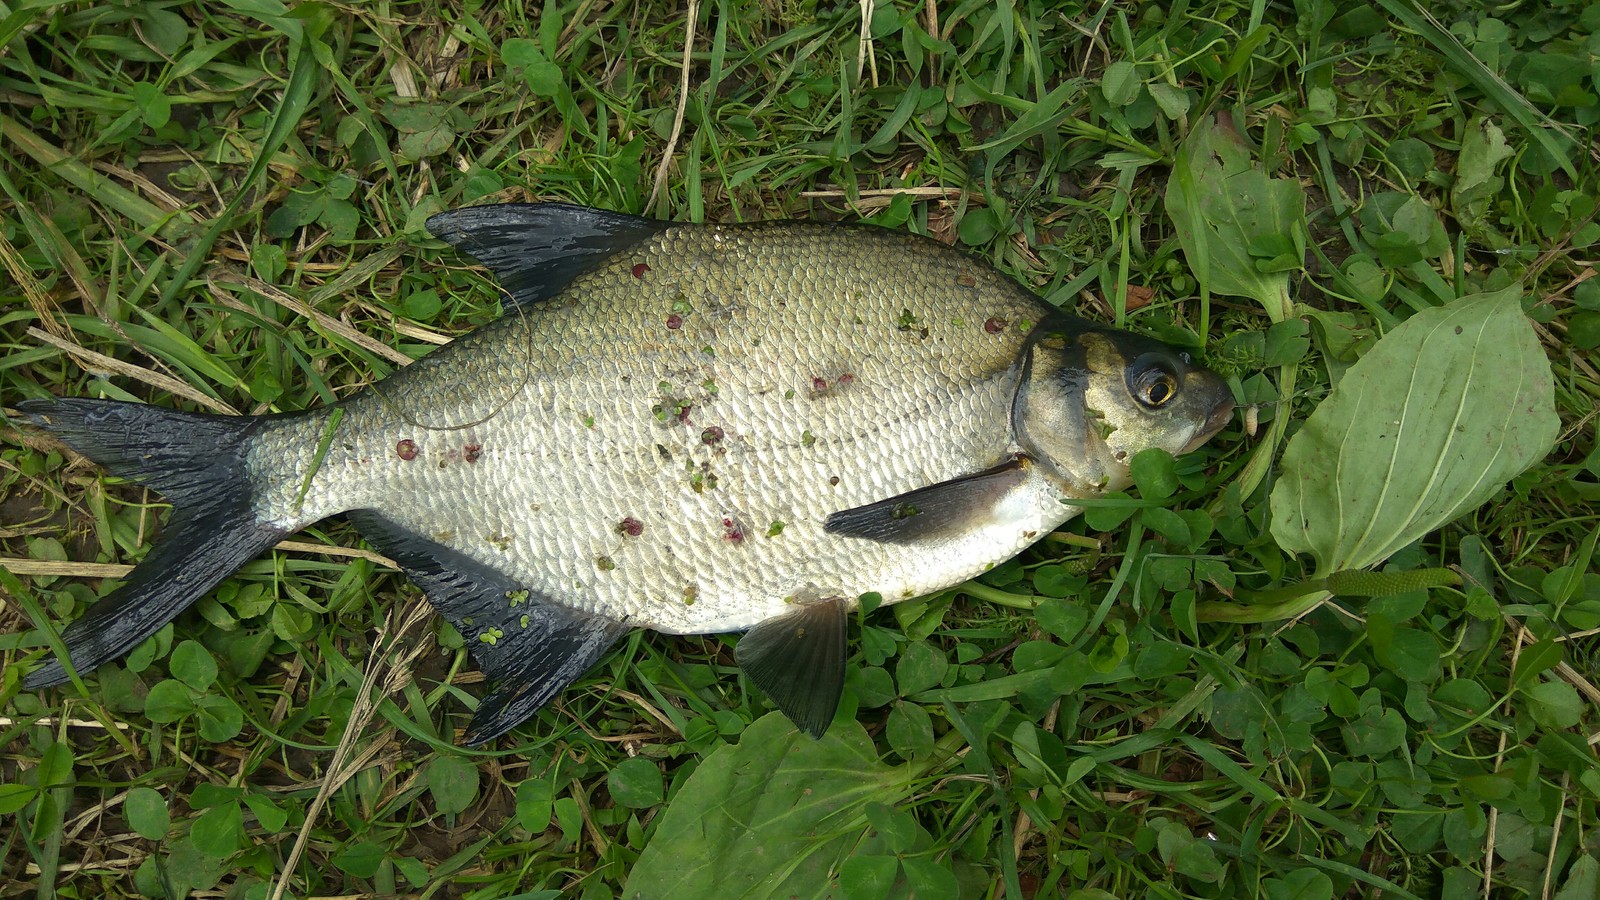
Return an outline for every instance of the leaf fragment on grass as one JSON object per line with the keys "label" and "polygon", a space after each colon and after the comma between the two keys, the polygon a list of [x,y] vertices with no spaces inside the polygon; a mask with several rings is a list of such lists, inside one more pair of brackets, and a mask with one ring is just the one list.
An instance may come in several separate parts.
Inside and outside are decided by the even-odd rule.
{"label": "leaf fragment on grass", "polygon": [[1282,476],[1271,494],[1272,536],[1285,550],[1312,554],[1319,576],[1375,565],[1412,542],[1486,501],[1500,486],[1548,453],[1559,428],[1550,366],[1519,303],[1521,290],[1511,289],[1466,297],[1449,305],[1420,312],[1383,337],[1348,373],[1289,443],[1282,461]]}
{"label": "leaf fragment on grass", "polygon": [[[1199,120],[1178,150],[1164,200],[1185,255],[1199,282],[1213,292],[1256,299],[1276,323],[1291,316],[1287,271],[1283,256],[1297,268],[1304,258],[1305,193],[1297,181],[1272,177],[1252,161],[1247,147],[1232,126],[1214,116]],[[1274,250],[1270,258],[1265,255],[1267,246]]]}
{"label": "leaf fragment on grass", "polygon": [[626,898],[697,898],[719,896],[774,898],[830,896],[838,888],[832,879],[866,829],[866,808],[873,803],[893,805],[910,789],[911,771],[882,765],[870,736],[856,723],[837,723],[819,741],[808,738],[779,713],[770,713],[746,728],[737,746],[722,747],[711,754],[678,791],[633,870],[622,895]]}
{"label": "leaf fragment on grass", "polygon": [[1503,187],[1505,180],[1494,173],[1497,166],[1514,155],[1514,151],[1509,147],[1502,131],[1494,122],[1483,118],[1476,118],[1467,125],[1458,162],[1455,181],[1451,189],[1451,207],[1459,221],[1465,226],[1484,226],[1491,201]]}

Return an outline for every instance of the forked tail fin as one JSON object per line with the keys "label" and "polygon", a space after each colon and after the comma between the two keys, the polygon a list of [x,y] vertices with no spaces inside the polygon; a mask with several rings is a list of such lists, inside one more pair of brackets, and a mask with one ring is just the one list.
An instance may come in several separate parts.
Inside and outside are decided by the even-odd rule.
{"label": "forked tail fin", "polygon": [[[230,574],[281,539],[288,531],[258,519],[252,507],[252,486],[246,463],[250,441],[265,419],[188,413],[139,404],[83,398],[16,403],[25,421],[52,434],[111,473],[145,483],[172,502],[174,511],[154,546],[121,587],[95,603],[62,633],[74,670],[83,674],[125,653],[164,626]],[[23,686],[34,690],[66,683],[69,676],[59,660],[53,660],[26,676]]]}

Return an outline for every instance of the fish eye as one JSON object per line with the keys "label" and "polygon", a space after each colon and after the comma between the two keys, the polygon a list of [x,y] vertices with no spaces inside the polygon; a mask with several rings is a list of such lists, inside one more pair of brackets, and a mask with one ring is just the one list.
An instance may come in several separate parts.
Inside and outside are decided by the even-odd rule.
{"label": "fish eye", "polygon": [[1167,361],[1151,353],[1137,359],[1129,369],[1129,390],[1139,403],[1149,409],[1158,409],[1170,402],[1178,394],[1178,378],[1174,367]]}

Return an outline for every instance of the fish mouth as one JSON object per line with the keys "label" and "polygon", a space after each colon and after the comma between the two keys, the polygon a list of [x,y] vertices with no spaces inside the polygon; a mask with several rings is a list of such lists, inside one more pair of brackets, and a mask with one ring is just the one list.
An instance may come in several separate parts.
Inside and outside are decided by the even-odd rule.
{"label": "fish mouth", "polygon": [[1181,453],[1188,453],[1198,449],[1232,420],[1236,402],[1230,397],[1224,397],[1212,410],[1201,427],[1192,438],[1190,442],[1182,449]]}

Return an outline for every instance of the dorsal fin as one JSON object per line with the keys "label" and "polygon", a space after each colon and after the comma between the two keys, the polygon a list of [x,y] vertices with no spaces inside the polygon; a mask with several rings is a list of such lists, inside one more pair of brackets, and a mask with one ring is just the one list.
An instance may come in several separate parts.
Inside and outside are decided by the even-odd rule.
{"label": "dorsal fin", "polygon": [[429,232],[492,269],[511,303],[521,308],[556,295],[573,279],[605,259],[669,227],[670,223],[561,203],[497,204],[462,208],[437,214],[425,222]]}

